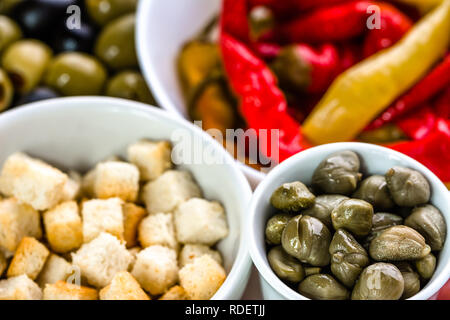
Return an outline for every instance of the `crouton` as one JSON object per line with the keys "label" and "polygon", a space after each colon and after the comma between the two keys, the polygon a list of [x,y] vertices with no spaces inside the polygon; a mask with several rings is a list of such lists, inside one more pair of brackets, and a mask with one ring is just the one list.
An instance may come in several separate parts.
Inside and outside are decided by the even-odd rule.
{"label": "crouton", "polygon": [[172,213],[157,213],[148,216],[144,218],[139,226],[139,241],[143,248],[148,247],[154,245],[161,245],[166,246],[173,249],[178,250],[179,246],[176,238]]}
{"label": "crouton", "polygon": [[211,202],[203,199],[193,198],[179,205],[175,211],[174,218],[177,238],[179,242],[186,243],[213,245],[218,241],[224,238],[228,235],[228,228],[225,213],[223,207],[217,202]]}
{"label": "crouton", "polygon": [[25,274],[34,281],[42,269],[50,253],[48,249],[44,245],[34,238],[30,237],[24,237],[19,244],[12,260],[7,271],[7,277],[13,277]]}
{"label": "crouton", "polygon": [[96,173],[95,168],[86,173],[82,178],[81,185],[81,194],[85,197],[93,197],[94,195],[94,188]]}
{"label": "crouton", "polygon": [[120,198],[125,201],[135,202],[137,198],[139,189],[139,171],[135,165],[123,162],[114,161],[98,163],[95,170],[94,194],[97,198],[104,199],[116,197]]}
{"label": "crouton", "polygon": [[42,235],[39,213],[30,206],[26,204],[21,204],[14,198],[0,200],[0,247],[12,253],[14,253],[21,239],[26,236],[34,237],[40,239]]}
{"label": "crouton", "polygon": [[177,285],[171,288],[163,295],[158,299],[161,300],[189,300],[189,298],[186,293],[184,289],[181,286]]}
{"label": "crouton", "polygon": [[178,278],[178,268],[175,250],[159,245],[154,245],[143,250],[137,255],[137,259],[131,273],[146,291],[153,295],[158,295],[163,293],[177,282]]}
{"label": "crouton", "polygon": [[108,285],[116,273],[120,271],[126,271],[132,261],[132,257],[125,247],[125,245],[114,236],[103,232],[96,238],[90,242],[83,245],[76,253],[72,254],[72,261],[73,265],[79,268],[82,274],[87,280],[89,284],[99,288],[102,288]]}
{"label": "crouton", "polygon": [[72,272],[72,265],[67,261],[63,258],[59,256],[54,254],[50,254],[45,264],[36,281],[40,287],[45,287],[46,284],[53,284],[59,281],[65,281]]}
{"label": "crouton", "polygon": [[206,254],[210,255],[216,262],[222,265],[222,259],[221,255],[218,251],[214,250],[209,247],[205,245],[197,244],[186,244],[180,252],[179,259],[179,264],[181,268],[188,264],[193,262],[194,259]]}
{"label": "crouton", "polygon": [[0,254],[0,278],[6,269],[7,267],[7,261],[5,256],[1,251]]}
{"label": "crouton", "polygon": [[160,176],[164,172],[172,167],[171,156],[171,146],[170,142],[164,141],[155,142],[142,140],[129,146],[127,151],[128,159],[130,162],[137,166],[140,172],[140,179],[146,181],[153,180]]}
{"label": "crouton", "polygon": [[121,240],[124,238],[124,227],[123,220],[122,200],[118,198],[113,198],[105,200],[97,200],[97,199],[86,201],[82,204],[82,217],[83,241],[86,243],[97,237],[102,232],[107,232],[115,236]]}
{"label": "crouton", "polygon": [[69,177],[63,188],[63,193],[61,201],[63,202],[66,201],[70,201],[75,200],[80,196],[81,192],[81,183],[82,179],[79,173],[78,173],[74,171],[70,171],[69,173]]}
{"label": "crouton", "polygon": [[137,258],[137,254],[141,251],[141,248],[139,247],[134,247],[129,249],[128,248],[128,252],[132,255],[132,259],[130,264],[128,268],[128,271],[131,271],[133,268]]}
{"label": "crouton", "polygon": [[137,245],[137,234],[138,226],[144,217],[147,213],[145,209],[136,205],[132,203],[127,203],[123,205],[124,225],[124,239],[126,242],[127,249],[133,247]]}
{"label": "crouton", "polygon": [[38,285],[34,281],[30,279],[25,275],[19,275],[21,276],[14,277],[4,280],[0,281],[0,300],[42,300],[42,292]]}
{"label": "crouton", "polygon": [[40,160],[34,159],[23,153],[14,153],[5,161],[0,177],[0,191],[7,196],[13,196],[23,203],[30,204],[35,210],[46,210],[54,206],[59,203],[63,195],[63,190],[68,178],[66,174]]}
{"label": "crouton", "polygon": [[167,213],[172,211],[181,203],[193,197],[201,197],[201,191],[198,185],[194,181],[192,175],[186,171],[180,171],[168,170],[155,180],[145,184],[143,196],[147,209],[150,214],[161,212]]}
{"label": "crouton", "polygon": [[117,273],[113,278],[110,284],[104,288],[100,292],[100,299],[103,300],[151,300],[131,274],[125,271]]}
{"label": "crouton", "polygon": [[64,281],[59,281],[53,284],[47,284],[43,291],[43,300],[98,300],[98,293],[96,289],[91,288],[68,283]]}
{"label": "crouton", "polygon": [[79,248],[83,242],[83,234],[81,218],[79,214],[78,204],[74,201],[68,201],[60,204],[51,210],[47,211],[43,214],[43,220],[48,242],[52,250],[59,253],[65,253]]}
{"label": "crouton", "polygon": [[183,287],[190,299],[195,300],[206,300],[211,298],[225,281],[226,275],[225,270],[209,255],[204,255],[197,258],[192,262],[183,267],[179,272],[180,285]]}

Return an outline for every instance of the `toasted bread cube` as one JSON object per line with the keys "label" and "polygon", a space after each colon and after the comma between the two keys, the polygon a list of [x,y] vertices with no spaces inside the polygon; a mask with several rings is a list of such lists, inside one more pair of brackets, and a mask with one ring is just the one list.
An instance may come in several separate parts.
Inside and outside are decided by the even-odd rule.
{"label": "toasted bread cube", "polygon": [[199,187],[195,182],[191,174],[186,171],[180,171],[168,170],[155,180],[150,182],[145,185],[143,195],[147,210],[151,214],[161,212],[167,213],[171,212],[181,203],[191,198],[201,196],[201,191]]}
{"label": "toasted bread cube", "polygon": [[59,281],[65,281],[72,272],[72,265],[67,261],[63,258],[59,256],[54,254],[50,254],[45,264],[36,281],[40,287],[45,287],[46,284],[53,284]]}
{"label": "toasted bread cube", "polygon": [[176,238],[172,213],[157,213],[148,216],[144,218],[139,226],[139,240],[141,245],[145,248],[154,245],[161,245],[166,246],[173,249],[178,250],[179,246],[178,242]]}
{"label": "toasted bread cube", "polygon": [[85,197],[93,197],[94,195],[94,186],[95,182],[96,174],[95,168],[86,173],[82,178],[81,183],[81,194]]}
{"label": "toasted bread cube", "polygon": [[13,196],[21,202],[31,205],[35,210],[46,210],[54,206],[59,203],[63,195],[63,190],[68,178],[66,174],[40,160],[34,159],[23,153],[14,153],[5,161],[0,177],[0,191],[7,196]]}
{"label": "toasted bread cube", "polygon": [[211,246],[228,235],[228,228],[225,213],[223,207],[217,202],[211,202],[203,199],[193,198],[179,205],[174,214],[176,231],[178,241],[184,243],[203,244]]}
{"label": "toasted bread cube", "polygon": [[24,237],[19,244],[12,260],[7,271],[7,277],[13,277],[18,276],[23,274],[27,275],[30,279],[34,280],[38,275],[42,269],[50,253],[48,249],[44,245],[34,238],[30,237]]}
{"label": "toasted bread cube", "polygon": [[97,164],[95,171],[94,193],[97,198],[104,199],[118,197],[125,201],[135,202],[137,198],[139,189],[139,171],[135,165],[123,162],[115,161],[110,161]]}
{"label": "toasted bread cube", "polygon": [[164,172],[172,167],[171,156],[171,144],[167,141],[163,141],[155,142],[143,140],[130,145],[127,150],[128,160],[139,168],[141,180],[147,181],[156,179],[158,177]]}
{"label": "toasted bread cube", "polygon": [[143,208],[136,205],[132,203],[127,203],[123,205],[124,225],[124,239],[126,242],[127,249],[133,247],[137,245],[137,233],[138,227],[142,219],[147,215],[147,211]]}
{"label": "toasted bread cube", "polygon": [[96,238],[90,242],[83,245],[76,253],[72,254],[72,261],[73,265],[79,268],[82,274],[87,280],[89,284],[98,288],[102,288],[108,285],[116,273],[120,271],[126,271],[132,261],[132,257],[125,247],[125,245],[115,237],[113,235],[103,232]]}
{"label": "toasted bread cube", "polygon": [[209,247],[205,245],[197,244],[186,244],[180,252],[179,259],[180,268],[181,268],[188,264],[193,262],[195,258],[201,257],[206,254],[210,255],[216,262],[222,265],[222,258],[220,253],[216,250],[214,250]]}
{"label": "toasted bread cube", "polygon": [[4,280],[0,281],[0,300],[42,300],[42,292],[38,285],[34,281],[30,279],[25,275],[19,275],[21,276],[14,277]]}
{"label": "toasted bread cube", "polygon": [[178,278],[178,270],[176,254],[175,250],[159,245],[154,245],[143,250],[137,255],[137,259],[133,268],[132,274],[144,289],[152,295],[158,295],[163,293],[177,282]]}
{"label": "toasted bread cube", "polygon": [[47,284],[43,291],[43,300],[98,300],[98,293],[95,289],[68,283],[64,281],[59,281],[53,284]]}
{"label": "toasted bread cube", "polygon": [[69,173],[69,177],[63,188],[63,195],[61,201],[70,201],[75,200],[80,196],[81,192],[81,183],[82,179],[80,174],[74,171],[70,171]]}
{"label": "toasted bread cube", "polygon": [[39,213],[30,206],[26,204],[21,204],[14,198],[0,200],[0,247],[9,252],[14,253],[21,239],[26,236],[34,237],[40,239],[42,235]]}
{"label": "toasted bread cube", "polygon": [[179,272],[180,284],[185,290],[190,299],[195,300],[206,300],[212,298],[213,296],[224,282],[226,277],[226,273],[222,266],[215,261],[210,255],[204,255],[197,258],[192,262],[183,267]]}
{"label": "toasted bread cube", "polygon": [[177,285],[171,288],[164,294],[158,299],[161,300],[189,300],[189,298],[186,293],[184,289],[181,286]]}
{"label": "toasted bread cube", "polygon": [[100,291],[100,299],[103,300],[151,300],[141,287],[140,285],[129,272],[123,271],[117,273],[112,280],[111,283]]}
{"label": "toasted bread cube", "polygon": [[60,204],[54,208],[44,213],[43,218],[47,239],[52,250],[59,253],[65,253],[79,248],[83,242],[83,234],[81,218],[79,212],[78,204],[74,201],[68,201]]}
{"label": "toasted bread cube", "polygon": [[122,204],[123,204],[122,200],[118,198],[112,198],[105,200],[99,200],[97,199],[86,201],[82,204],[83,238],[85,243],[90,241],[97,237],[102,232],[107,232],[122,240],[124,237],[124,224]]}
{"label": "toasted bread cube", "polygon": [[7,261],[5,256],[4,253],[0,252],[0,277],[2,276],[7,267]]}

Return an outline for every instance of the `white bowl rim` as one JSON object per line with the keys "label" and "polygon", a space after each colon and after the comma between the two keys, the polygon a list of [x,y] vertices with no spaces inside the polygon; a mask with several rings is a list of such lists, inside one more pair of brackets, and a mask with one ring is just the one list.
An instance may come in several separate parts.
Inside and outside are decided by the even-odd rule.
{"label": "white bowl rim", "polygon": [[[35,102],[12,109],[8,110],[0,115],[0,126],[25,114],[31,115],[35,113],[40,113],[44,111],[51,112],[53,109],[74,108],[73,104],[79,104],[78,108],[86,108],[87,110],[95,108],[98,110],[103,109],[107,111],[120,109],[144,117],[160,117],[161,121],[172,122],[180,128],[183,128],[203,137],[207,142],[212,143],[219,154],[224,157],[226,164],[232,166],[238,180],[237,184],[241,186],[245,201],[249,202],[251,198],[252,192],[249,184],[246,178],[237,167],[231,156],[223,148],[219,143],[198,127],[181,118],[169,113],[154,106],[138,102],[118,98],[91,96],[83,96],[81,97],[69,97],[57,98]],[[227,299],[228,293],[235,286],[242,281],[242,276],[249,275],[252,264],[248,251],[248,245],[243,231],[245,227],[246,215],[240,216],[240,237],[238,251],[234,262],[223,284],[212,298],[214,300],[222,300]],[[244,203],[243,213],[247,212]]]}
{"label": "white bowl rim", "polygon": [[[247,234],[249,245],[250,255],[255,266],[258,269],[259,273],[270,286],[274,290],[287,299],[292,300],[311,300],[293,290],[277,277],[270,267],[258,253],[258,245],[257,240],[254,236],[255,221],[260,215],[255,211],[258,204],[265,191],[275,177],[297,163],[300,159],[320,150],[326,150],[331,145],[343,150],[348,149],[353,150],[362,147],[380,151],[389,152],[407,162],[413,162],[421,172],[425,172],[433,178],[430,183],[439,188],[447,191],[447,189],[437,176],[427,168],[416,160],[397,151],[380,146],[371,144],[355,142],[341,142],[322,145],[306,150],[291,157],[275,167],[259,185],[254,192],[248,211],[248,218],[247,225],[249,229]],[[431,297],[440,290],[450,278],[450,264],[447,264],[440,275],[433,280],[432,285],[427,286],[409,300],[423,300]],[[450,246],[448,246],[448,251],[450,251]],[[447,220],[448,227],[450,225]]]}

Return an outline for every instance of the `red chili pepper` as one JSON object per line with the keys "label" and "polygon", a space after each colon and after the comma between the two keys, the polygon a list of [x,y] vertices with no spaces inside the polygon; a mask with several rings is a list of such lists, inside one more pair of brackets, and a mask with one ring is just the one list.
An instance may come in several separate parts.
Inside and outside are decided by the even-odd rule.
{"label": "red chili pepper", "polygon": [[361,61],[361,51],[358,45],[356,45],[352,43],[346,43],[339,48],[340,64],[340,68],[338,73],[341,73],[354,65],[360,61]]}
{"label": "red chili pepper", "polygon": [[307,10],[319,7],[332,5],[345,2],[354,1],[352,0],[250,0],[251,7],[260,6],[264,6],[269,8],[278,16],[283,16],[295,14],[301,11]]}
{"label": "red chili pepper", "polygon": [[234,37],[239,40],[244,42],[248,42],[250,34],[250,27],[248,17],[249,6],[248,5],[248,0],[224,0],[222,5],[221,22],[221,27]]}
{"label": "red chili pepper", "polygon": [[442,94],[442,95],[437,98],[434,104],[435,110],[436,110],[436,114],[441,117],[446,119],[450,119],[450,87],[448,87]]}
{"label": "red chili pepper", "polygon": [[278,44],[273,43],[255,42],[257,43],[252,43],[251,46],[255,54],[261,58],[265,60],[272,60],[276,58],[279,54],[282,49],[280,45]]}
{"label": "red chili pepper", "polygon": [[396,121],[396,125],[407,135],[414,140],[418,140],[422,139],[430,133],[433,129],[437,120],[437,117],[430,105],[426,104],[417,112],[406,117],[404,117]]}

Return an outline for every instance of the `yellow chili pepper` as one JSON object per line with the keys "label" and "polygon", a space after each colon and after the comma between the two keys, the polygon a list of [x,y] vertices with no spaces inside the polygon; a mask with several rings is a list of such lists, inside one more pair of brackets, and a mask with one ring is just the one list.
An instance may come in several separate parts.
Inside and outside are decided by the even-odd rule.
{"label": "yellow chili pepper", "polygon": [[319,103],[305,121],[302,129],[304,134],[312,143],[320,144],[354,139],[363,128],[398,97],[422,78],[433,65],[447,51],[450,40],[450,0],[444,0],[441,4],[416,24],[408,34],[394,46],[379,53],[367,59],[351,68],[337,78]]}

